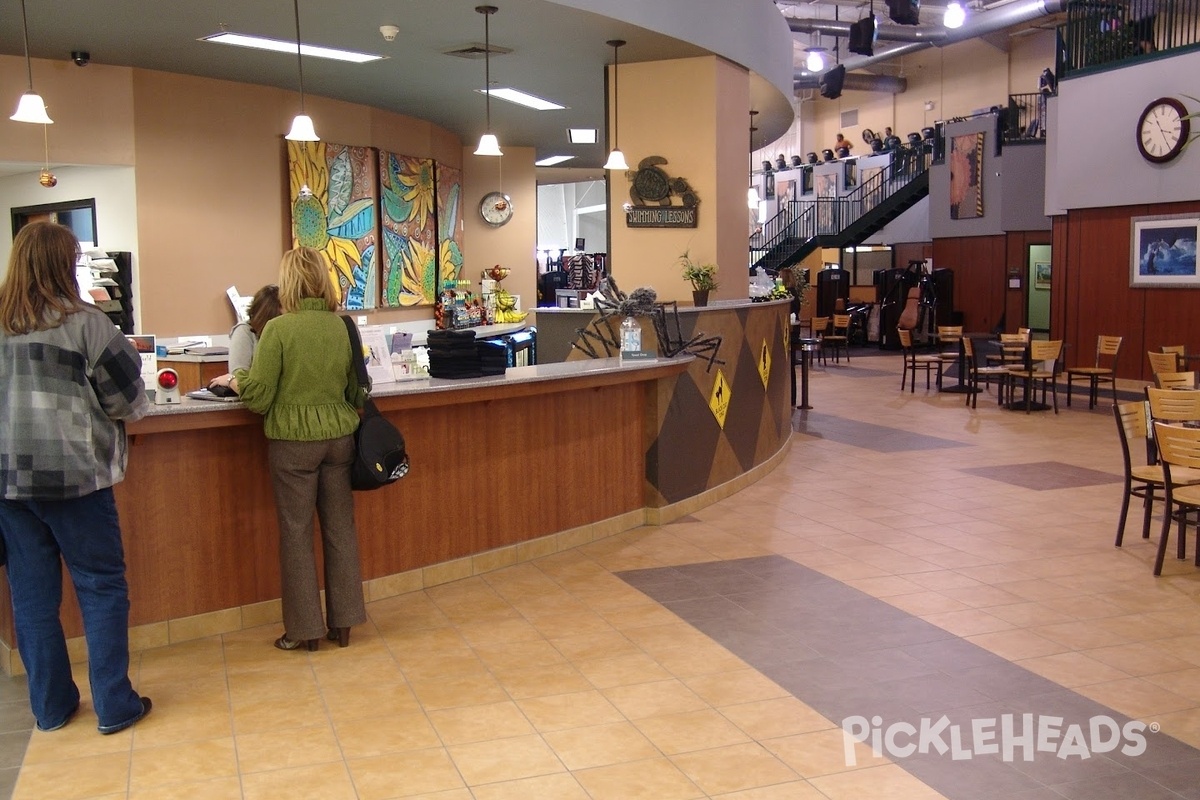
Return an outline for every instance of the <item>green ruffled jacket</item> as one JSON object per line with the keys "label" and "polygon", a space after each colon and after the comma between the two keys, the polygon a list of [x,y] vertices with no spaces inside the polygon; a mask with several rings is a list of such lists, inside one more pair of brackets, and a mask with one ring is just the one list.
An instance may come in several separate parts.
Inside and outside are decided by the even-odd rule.
{"label": "green ruffled jacket", "polygon": [[368,392],[359,385],[345,324],[338,315],[327,310],[323,300],[305,298],[297,311],[284,314],[267,323],[259,340],[250,369],[237,369],[234,373],[241,399],[247,408],[264,416],[264,434],[269,439],[295,441],[324,441],[352,434],[360,424],[357,409],[363,406]]}

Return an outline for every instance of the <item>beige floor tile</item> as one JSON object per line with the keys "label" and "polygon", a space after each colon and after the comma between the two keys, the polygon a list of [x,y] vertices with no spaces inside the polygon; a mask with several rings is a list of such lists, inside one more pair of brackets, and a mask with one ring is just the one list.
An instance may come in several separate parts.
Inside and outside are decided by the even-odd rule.
{"label": "beige floor tile", "polygon": [[964,637],[968,641],[1011,661],[1050,655],[1066,651],[1065,646],[1027,630],[1007,630]]}
{"label": "beige floor tile", "polygon": [[826,796],[822,794],[806,781],[789,781],[789,782],[737,791],[713,796],[714,800],[827,800]]}
{"label": "beige floor tile", "polygon": [[487,704],[509,700],[508,696],[495,678],[488,674],[462,676],[458,675],[449,675],[439,679],[433,676],[410,681],[410,688],[421,706],[427,711],[449,708]]}
{"label": "beige floor tile", "polygon": [[[128,793],[128,800],[196,800],[200,798],[207,800],[242,800],[243,796],[241,781],[236,777],[230,777],[204,781],[176,783],[165,786],[156,786],[143,790],[133,790]],[[122,793],[119,797],[126,796]]]}
{"label": "beige floor tile", "polygon": [[194,782],[236,776],[239,766],[232,737],[135,750],[130,761],[130,788],[140,790],[181,782]]}
{"label": "beige floor tile", "polygon": [[536,729],[544,733],[551,731],[624,721],[623,715],[599,690],[517,700],[517,704]]}
{"label": "beige floor tile", "polygon": [[26,746],[23,764],[32,765],[93,756],[126,754],[131,750],[132,734],[122,735],[98,736],[93,721],[95,717],[88,718],[86,708],[81,708],[72,723],[54,733],[45,733],[34,730]]}
{"label": "beige floor tile", "polygon": [[573,662],[604,657],[611,657],[624,654],[634,654],[639,652],[638,647],[621,632],[613,630],[607,632],[582,634],[557,638],[550,640],[562,655]]}
{"label": "beige floor tile", "polygon": [[1146,680],[1181,696],[1195,701],[1200,705],[1200,668],[1189,668],[1183,670],[1153,674],[1146,674],[1141,676]]}
{"label": "beige floor tile", "polygon": [[499,670],[492,671],[494,676],[511,698],[518,699],[590,690],[594,686],[580,672],[575,666],[564,661],[556,664]]}
{"label": "beige floor tile", "polygon": [[964,637],[1004,630],[1008,630],[1014,628],[1012,624],[979,609],[968,609],[968,610],[938,613],[923,615],[923,619],[958,636]]}
{"label": "beige floor tile", "polygon": [[1154,722],[1161,724],[1161,732],[1195,747],[1200,748],[1200,709],[1194,708],[1175,712],[1156,715]]}
{"label": "beige floor tile", "polygon": [[429,711],[427,717],[446,746],[529,735],[535,731],[521,710],[512,701],[478,706]]}
{"label": "beige floor tile", "polygon": [[714,642],[701,647],[679,647],[660,651],[652,654],[658,664],[678,678],[684,679],[701,675],[734,671],[748,666],[742,660]]}
{"label": "beige floor tile", "polygon": [[677,619],[676,615],[657,603],[640,603],[642,604],[623,606],[599,611],[600,615],[617,630],[626,630],[633,628],[664,624]]}
{"label": "beige floor tile", "polygon": [[[270,771],[242,776],[243,797],[247,800],[274,800],[285,797],[301,797],[335,800],[367,800],[371,795],[356,792],[355,787],[344,763],[315,765]],[[377,799],[391,795],[373,795]]]}
{"label": "beige floor tile", "polygon": [[722,707],[720,712],[753,739],[760,741],[791,735],[834,728],[834,723],[794,697],[787,697]]}
{"label": "beige floor tile", "polygon": [[969,607],[961,602],[948,597],[936,591],[919,591],[911,593],[892,596],[885,598],[888,603],[907,612],[918,616],[922,615],[965,610]]}
{"label": "beige floor tile", "polygon": [[943,796],[896,765],[884,765],[856,771],[814,778],[810,783],[831,800],[863,800],[867,798],[874,800],[942,800]]}
{"label": "beige floor tile", "polygon": [[357,793],[357,800],[380,800],[423,793],[429,794],[463,788],[465,784],[446,750],[441,748],[432,748],[361,759],[352,759],[346,762],[353,781],[353,788]]}
{"label": "beige floor tile", "polygon": [[723,706],[789,696],[788,692],[771,680],[754,669],[743,669],[724,673],[716,673],[687,678],[682,681],[694,692],[712,706]]}
{"label": "beige floor tile", "polygon": [[12,796],[13,800],[79,800],[127,791],[129,785],[130,763],[128,758],[118,758],[111,755],[98,755],[64,761],[31,765],[21,769]]}
{"label": "beige floor tile", "polygon": [[1121,670],[1092,658],[1087,654],[1076,652],[1064,652],[1051,655],[1027,659],[1018,661],[1019,665],[1060,685],[1069,688],[1121,679],[1131,677]]}
{"label": "beige floor tile", "polygon": [[428,717],[422,712],[408,712],[377,717],[362,717],[334,721],[334,728],[338,743],[346,759],[364,759],[386,754],[437,747],[441,742]]}
{"label": "beige floor tile", "polygon": [[1084,650],[1126,644],[1130,641],[1123,636],[1112,632],[1096,628],[1091,622],[1079,621],[1041,626],[1029,629],[1038,634],[1073,649]]}
{"label": "beige floor tile", "polygon": [[240,734],[235,741],[238,769],[243,773],[249,773],[342,761],[343,755],[331,724],[323,724],[318,726],[261,733]]}
{"label": "beige floor tile", "polygon": [[542,798],[557,800],[589,800],[589,796],[572,774],[559,773],[473,787],[473,796],[475,800],[535,800]]}
{"label": "beige floor tile", "polygon": [[1192,663],[1163,650],[1158,644],[1136,643],[1118,645],[1085,650],[1086,655],[1100,662],[1118,669],[1132,676],[1138,676],[1182,670],[1192,667]]}
{"label": "beige floor tile", "polygon": [[810,779],[818,776],[875,766],[887,762],[883,758],[875,756],[867,745],[851,741],[839,727],[775,738],[762,741],[763,746],[802,777]]}
{"label": "beige floor tile", "polygon": [[649,739],[632,724],[627,722],[617,722],[608,724],[543,733],[543,737],[566,767],[572,771],[658,757],[662,754]]}
{"label": "beige floor tile", "polygon": [[636,797],[657,800],[694,800],[705,797],[705,793],[671,762],[664,757],[643,761],[626,763],[584,770],[574,773],[576,779],[585,789],[592,800],[631,800]]}
{"label": "beige floor tile", "polygon": [[502,644],[543,638],[543,634],[526,620],[522,618],[516,618],[495,622],[465,623],[456,626],[459,633],[472,647],[490,644]]}
{"label": "beige floor tile", "polygon": [[474,786],[567,771],[562,762],[543,738],[537,734],[447,747],[448,751],[456,767],[468,786]]}
{"label": "beige floor tile", "polygon": [[626,718],[634,720],[707,708],[708,704],[682,682],[677,680],[668,680],[649,683],[614,687],[602,691],[604,695]]}
{"label": "beige floor tile", "polygon": [[1079,687],[1076,691],[1119,712],[1134,718],[1146,720],[1161,714],[1193,708],[1195,703],[1141,678],[1129,678],[1121,680]]}
{"label": "beige floor tile", "polygon": [[644,653],[631,653],[631,654],[609,658],[588,659],[574,662],[575,667],[591,685],[601,689],[617,686],[661,680],[670,678],[671,674],[656,661]]}
{"label": "beige floor tile", "polygon": [[718,711],[710,709],[639,719],[635,724],[663,754],[672,755],[744,743],[750,740],[744,732]]}
{"label": "beige floor tile", "polygon": [[672,756],[672,762],[699,787],[711,795],[791,781],[799,777],[796,773],[760,744],[750,742]]}

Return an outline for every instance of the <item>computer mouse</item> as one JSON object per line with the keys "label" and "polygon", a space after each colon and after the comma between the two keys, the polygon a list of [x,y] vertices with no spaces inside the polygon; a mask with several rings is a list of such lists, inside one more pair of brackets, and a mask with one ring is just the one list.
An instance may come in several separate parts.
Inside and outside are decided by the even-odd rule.
{"label": "computer mouse", "polygon": [[213,384],[208,387],[208,390],[214,395],[221,398],[236,396],[237,393],[231,388],[227,386],[218,384]]}

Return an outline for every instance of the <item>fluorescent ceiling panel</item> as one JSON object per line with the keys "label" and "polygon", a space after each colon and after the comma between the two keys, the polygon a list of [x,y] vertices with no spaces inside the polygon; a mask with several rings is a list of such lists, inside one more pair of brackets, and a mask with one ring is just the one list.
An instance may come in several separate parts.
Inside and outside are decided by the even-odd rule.
{"label": "fluorescent ceiling panel", "polygon": [[596,129],[590,128],[585,129],[577,128],[568,128],[569,141],[573,144],[595,144],[597,141],[597,133]]}
{"label": "fluorescent ceiling panel", "polygon": [[566,155],[554,155],[535,162],[535,166],[544,166],[542,167],[553,166],[575,158],[574,156]]}
{"label": "fluorescent ceiling panel", "polygon": [[[544,99],[513,88],[495,88],[486,93],[498,99],[542,111],[547,110],[563,110],[565,106]],[[483,89],[477,89],[478,93],[485,93]]]}
{"label": "fluorescent ceiling panel", "polygon": [[[211,36],[201,37],[200,41],[210,42],[290,54],[296,54],[296,41],[285,41],[230,32],[222,32]],[[303,56],[322,58],[357,63],[364,63],[385,58],[385,56],[337,49],[301,43],[300,51]]]}

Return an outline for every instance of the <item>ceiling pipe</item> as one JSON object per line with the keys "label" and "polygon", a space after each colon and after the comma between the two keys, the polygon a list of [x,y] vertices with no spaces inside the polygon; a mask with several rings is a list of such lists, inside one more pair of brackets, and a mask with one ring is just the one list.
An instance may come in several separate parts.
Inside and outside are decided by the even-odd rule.
{"label": "ceiling pipe", "polygon": [[[883,32],[898,28],[909,28],[926,31],[926,38],[919,38],[914,34],[909,34],[909,43],[869,56],[861,56],[841,61],[848,73],[934,46],[943,46],[1005,30],[1011,27],[1065,11],[1069,0],[1021,0],[988,11],[972,13],[962,27],[953,30],[941,29],[942,34],[935,39],[928,35],[938,31],[931,27],[880,25],[879,39],[886,40]],[[831,27],[826,32],[832,35],[848,35],[849,23],[836,23],[826,20],[807,20],[789,19],[789,25],[793,31],[806,32],[805,22]],[[794,76],[795,81],[809,87],[814,76],[805,71],[797,71]],[[845,33],[838,32],[844,26]]]}
{"label": "ceiling pipe", "polygon": [[[903,77],[898,77],[865,73],[848,73],[844,77],[843,88],[848,90],[884,92],[894,94],[900,94],[905,92],[907,88],[907,79]],[[796,93],[802,90],[819,88],[819,74],[808,73],[801,77],[794,79],[793,88]]]}
{"label": "ceiling pipe", "polygon": [[[921,42],[937,43],[947,38],[950,31],[942,27],[898,25],[881,23],[877,20],[876,39],[888,41]],[[816,33],[835,36],[848,37],[852,22],[817,19],[788,18],[788,25],[793,33]]]}

